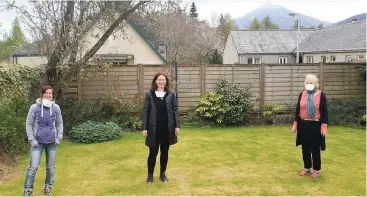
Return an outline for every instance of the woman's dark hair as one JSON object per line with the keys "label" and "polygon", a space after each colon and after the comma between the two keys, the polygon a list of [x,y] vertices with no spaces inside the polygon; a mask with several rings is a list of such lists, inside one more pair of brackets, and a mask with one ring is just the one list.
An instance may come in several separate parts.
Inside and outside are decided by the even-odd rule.
{"label": "woman's dark hair", "polygon": [[53,88],[50,86],[43,86],[41,89],[41,96],[43,96],[46,92],[46,91],[50,89],[50,91],[51,89],[53,94]]}
{"label": "woman's dark hair", "polygon": [[167,92],[169,91],[169,81],[168,76],[164,73],[157,73],[154,77],[152,81],[151,87],[151,91],[156,91],[158,87],[156,83],[156,79],[157,80],[159,76],[163,75],[164,76],[166,80],[166,84],[164,88],[164,91]]}

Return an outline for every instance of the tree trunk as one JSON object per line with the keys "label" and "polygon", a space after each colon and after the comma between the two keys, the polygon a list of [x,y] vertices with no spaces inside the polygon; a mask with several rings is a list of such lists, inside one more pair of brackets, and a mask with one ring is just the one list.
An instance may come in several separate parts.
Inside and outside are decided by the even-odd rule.
{"label": "tree trunk", "polygon": [[60,63],[61,57],[66,49],[68,42],[71,28],[72,20],[73,22],[74,10],[75,2],[73,1],[68,1],[64,17],[64,19],[62,22],[60,36],[59,41],[60,41],[57,45],[54,51],[49,59],[47,67],[47,73],[48,81],[49,85],[53,87],[54,91],[54,97],[56,101],[60,102],[60,100],[63,100],[63,94],[62,89],[60,86],[60,76],[57,76],[62,72],[57,70],[57,65]]}

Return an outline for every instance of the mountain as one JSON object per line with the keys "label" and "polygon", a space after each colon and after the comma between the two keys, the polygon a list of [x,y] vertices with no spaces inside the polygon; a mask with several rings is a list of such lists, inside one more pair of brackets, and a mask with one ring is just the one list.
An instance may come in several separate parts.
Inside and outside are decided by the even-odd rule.
{"label": "mountain", "polygon": [[[241,29],[248,29],[254,17],[256,17],[260,20],[264,18],[268,15],[270,16],[272,22],[276,24],[282,29],[291,29],[291,28],[294,24],[294,20],[290,15],[289,17],[289,13],[294,13],[294,11],[290,10],[278,5],[270,3],[266,3],[261,7],[257,9],[252,11],[244,16],[235,19],[236,25]],[[324,26],[324,27],[330,25],[331,23],[330,22],[322,21],[316,18],[300,14],[299,17],[300,21],[300,25],[304,27],[308,27],[312,26],[312,25],[316,27],[323,22]]]}
{"label": "mountain", "polygon": [[340,25],[350,23],[352,22],[352,19],[356,19],[358,21],[362,21],[366,20],[366,13],[364,13],[350,17],[346,19],[333,24],[332,23],[333,27],[335,25]]}

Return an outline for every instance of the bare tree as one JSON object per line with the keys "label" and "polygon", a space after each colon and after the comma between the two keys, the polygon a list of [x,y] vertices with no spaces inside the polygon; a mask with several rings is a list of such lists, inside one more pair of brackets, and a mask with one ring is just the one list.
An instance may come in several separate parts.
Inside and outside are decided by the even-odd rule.
{"label": "bare tree", "polygon": [[218,26],[219,15],[214,11],[211,13],[211,27],[215,27]]}
{"label": "bare tree", "polygon": [[211,28],[205,21],[191,20],[189,16],[182,10],[174,10],[176,11],[161,14],[156,17],[156,23],[154,28],[155,32],[168,48],[168,60],[171,62],[177,62],[183,64],[200,64],[208,62],[208,56],[216,49],[220,49],[220,37],[215,28]]}
{"label": "bare tree", "polygon": [[[13,1],[7,0],[0,3],[1,7],[7,9],[15,9],[20,17],[21,21],[25,24],[32,36],[34,41],[39,45],[40,53],[48,57],[47,68],[48,81],[58,92],[58,96],[62,96],[62,82],[80,70],[93,56],[103,45],[113,33],[120,30],[124,32],[124,20],[129,20],[131,16],[138,17],[145,17],[145,13],[157,12],[157,10],[164,9],[176,1],[147,1],[143,0],[121,1],[84,1],[80,0],[68,1],[29,1],[28,4],[20,5]],[[79,57],[78,56],[80,49],[85,48],[85,36],[89,34],[93,29],[97,29],[102,32],[95,44]],[[142,13],[139,15],[133,14],[137,12]]]}

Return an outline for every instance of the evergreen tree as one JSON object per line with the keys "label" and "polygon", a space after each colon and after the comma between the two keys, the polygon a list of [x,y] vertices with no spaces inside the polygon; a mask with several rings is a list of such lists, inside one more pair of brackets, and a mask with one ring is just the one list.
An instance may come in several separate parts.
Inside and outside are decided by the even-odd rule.
{"label": "evergreen tree", "polygon": [[218,30],[220,35],[221,35],[222,41],[224,43],[225,43],[230,32],[231,31],[238,30],[237,26],[236,26],[234,21],[230,15],[228,14],[224,15],[222,13],[219,19],[219,23],[217,29]]}
{"label": "evergreen tree", "polygon": [[24,34],[21,28],[18,18],[15,18],[14,22],[13,23],[11,32],[10,36],[4,35],[4,41],[0,42],[0,60],[6,60],[10,54],[18,48],[26,44],[27,42],[25,38]]}
{"label": "evergreen tree", "polygon": [[14,22],[13,23],[11,33],[6,42],[7,42],[7,46],[11,52],[12,52],[18,48],[18,47],[22,46],[28,42],[26,40],[24,34],[21,28],[18,18],[15,18]]}
{"label": "evergreen tree", "polygon": [[191,6],[190,13],[190,17],[193,18],[197,18],[198,16],[197,10],[194,1]]}
{"label": "evergreen tree", "polygon": [[249,30],[260,30],[261,28],[259,21],[256,17],[255,17],[252,22],[249,28]]}
{"label": "evergreen tree", "polygon": [[223,64],[223,60],[222,56],[216,48],[213,53],[214,54],[211,54],[209,61],[210,64]]}
{"label": "evergreen tree", "polygon": [[268,15],[262,20],[261,25],[261,29],[268,30],[276,29],[280,29],[278,25],[272,23],[269,15]]}

